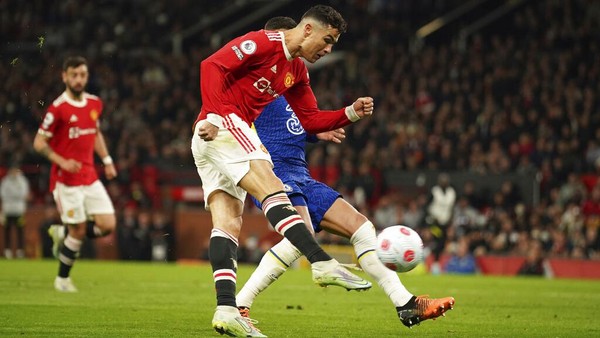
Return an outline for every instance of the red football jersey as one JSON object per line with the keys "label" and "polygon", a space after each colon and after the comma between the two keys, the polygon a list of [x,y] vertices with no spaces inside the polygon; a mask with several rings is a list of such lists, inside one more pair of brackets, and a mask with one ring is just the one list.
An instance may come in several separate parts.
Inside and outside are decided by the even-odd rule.
{"label": "red football jersey", "polygon": [[103,106],[102,101],[96,96],[83,92],[83,101],[77,101],[70,99],[65,91],[50,106],[37,132],[49,137],[49,144],[53,151],[67,159],[73,159],[82,163],[82,169],[76,173],[71,173],[64,171],[54,163],[52,165],[50,179],[50,192],[54,189],[55,183],[60,182],[69,186],[89,185],[99,178],[94,166],[94,148],[99,118],[102,112]]}
{"label": "red football jersey", "polygon": [[300,120],[305,130],[311,134],[335,129],[352,123],[345,114],[345,108],[333,111],[319,110],[316,99],[310,85],[307,68],[303,61],[298,58],[292,58],[285,45],[283,32],[261,30],[248,33],[233,40],[201,62],[201,82],[202,107],[196,122],[205,118],[209,112],[224,116],[234,112],[250,125],[260,113],[265,106],[283,94]]}

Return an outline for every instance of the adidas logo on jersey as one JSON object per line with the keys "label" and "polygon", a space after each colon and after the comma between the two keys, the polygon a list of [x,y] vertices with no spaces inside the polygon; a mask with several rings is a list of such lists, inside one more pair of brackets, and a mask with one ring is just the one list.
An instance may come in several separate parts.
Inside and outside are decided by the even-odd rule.
{"label": "adidas logo on jersey", "polygon": [[73,123],[78,121],[78,119],[76,115],[72,114],[69,120],[70,123]]}
{"label": "adidas logo on jersey", "polygon": [[273,73],[277,73],[277,65],[273,65],[275,66],[271,67],[271,70]]}

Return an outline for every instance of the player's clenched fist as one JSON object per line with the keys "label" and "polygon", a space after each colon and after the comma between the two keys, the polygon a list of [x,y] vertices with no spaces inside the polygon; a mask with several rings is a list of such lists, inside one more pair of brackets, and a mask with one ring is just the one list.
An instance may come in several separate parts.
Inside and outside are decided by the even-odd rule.
{"label": "player's clenched fist", "polygon": [[357,115],[361,118],[365,117],[366,116],[372,115],[374,108],[374,102],[372,97],[362,97],[358,99],[353,103],[353,107]]}

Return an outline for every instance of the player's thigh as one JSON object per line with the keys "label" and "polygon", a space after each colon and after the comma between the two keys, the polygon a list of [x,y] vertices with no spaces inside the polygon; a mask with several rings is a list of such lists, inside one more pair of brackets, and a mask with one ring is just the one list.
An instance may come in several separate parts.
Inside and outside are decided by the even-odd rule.
{"label": "player's thigh", "polygon": [[239,183],[241,187],[253,196],[260,201],[264,200],[267,196],[279,191],[284,191],[284,186],[280,179],[274,174],[271,162],[263,160],[251,160],[249,170]]}
{"label": "player's thigh", "polygon": [[83,187],[85,196],[84,204],[86,211],[89,216],[100,215],[113,215],[114,218],[115,211],[113,204],[103,184],[98,180],[89,185]]}
{"label": "player's thigh", "polygon": [[243,203],[238,199],[225,192],[220,190],[215,190],[208,200],[210,206],[213,228],[222,230],[238,239],[242,224]]}
{"label": "player's thigh", "polygon": [[71,225],[84,223],[86,221],[87,217],[86,211],[84,203],[85,199],[85,195],[82,186],[68,186],[58,182],[53,191],[53,196],[62,221],[65,224]]}
{"label": "player's thigh", "polygon": [[311,178],[298,182],[299,188],[305,197],[308,209],[309,209],[311,220],[316,233],[322,230],[322,222],[326,213],[334,204],[337,199],[341,197],[339,193],[325,184]]}
{"label": "player's thigh", "polygon": [[213,141],[204,141],[198,135],[198,128],[207,121],[201,121],[197,123],[191,145],[192,152],[198,172],[202,180],[206,201],[214,191],[221,190],[230,194],[241,201],[245,201],[245,193],[242,188],[240,182],[251,170],[251,161],[260,160],[267,163],[267,167],[273,168],[270,156],[262,144],[255,131],[251,130],[249,126],[236,115],[232,114],[225,117],[209,114],[212,123],[219,127],[219,133]]}
{"label": "player's thigh", "polygon": [[104,186],[98,179],[90,185],[83,187],[85,197],[84,204],[87,215],[93,219],[96,226],[106,233],[113,231],[116,226],[116,219],[114,207],[109,195]]}
{"label": "player's thigh", "polygon": [[213,164],[204,160],[197,161],[197,171],[201,179],[205,202],[205,210],[212,210],[212,206],[209,202],[212,198],[213,194],[217,192],[223,192],[228,194],[242,203],[245,199],[247,194],[245,190],[235,184],[231,179],[226,176]]}
{"label": "player's thigh", "polygon": [[334,233],[349,238],[368,220],[365,216],[360,213],[350,204],[342,198],[337,198],[330,208],[326,211],[320,224],[321,228],[329,232]]}

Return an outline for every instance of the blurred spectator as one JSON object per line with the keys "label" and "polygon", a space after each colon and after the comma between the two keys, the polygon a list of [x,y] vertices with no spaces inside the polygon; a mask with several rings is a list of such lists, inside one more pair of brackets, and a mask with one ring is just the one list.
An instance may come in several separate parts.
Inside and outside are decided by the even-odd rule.
{"label": "blurred spectator", "polygon": [[134,254],[134,260],[148,261],[152,260],[152,242],[151,235],[152,229],[151,216],[149,211],[143,209],[138,211],[137,218],[136,227],[133,233],[133,240],[135,241],[137,250]]}
{"label": "blurred spectator", "polygon": [[117,241],[120,259],[125,260],[134,260],[138,255],[137,253],[139,249],[138,244],[135,237],[135,233],[137,226],[136,208],[132,206],[128,206],[119,213],[118,212]]}
{"label": "blurred spectator", "polygon": [[417,199],[418,200],[412,200],[408,201],[407,207],[403,214],[402,220],[400,223],[408,226],[414,229],[418,229],[422,227],[425,215],[423,206],[419,204],[421,202]]}
{"label": "blurred spectator", "polygon": [[589,228],[596,228],[600,227],[600,184],[596,184],[589,195],[588,199],[585,200],[582,207],[582,211],[584,218],[585,226]]}
{"label": "blurred spectator", "polygon": [[175,258],[175,254],[174,241],[175,237],[173,224],[168,219],[164,211],[160,210],[155,210],[152,214],[152,227],[151,234],[152,256],[152,261],[173,261]]}
{"label": "blurred spectator", "polygon": [[476,261],[474,257],[471,253],[469,249],[469,241],[465,238],[461,238],[456,245],[455,250],[452,254],[446,265],[446,272],[456,274],[471,274],[476,273],[477,269]]}
{"label": "blurred spectator", "polygon": [[581,204],[585,199],[587,194],[587,190],[585,186],[582,182],[578,174],[574,172],[568,174],[567,182],[562,185],[559,190],[558,202],[563,206],[571,202],[578,204]]}
{"label": "blurred spectator", "polygon": [[[2,203],[2,213],[0,213],[0,222],[4,227],[4,255],[8,260],[14,257],[21,258],[25,257],[24,217],[30,192],[29,183],[17,165],[11,166],[6,175],[0,182],[0,199]],[[12,234],[12,229],[15,230],[17,240],[16,247],[16,254],[13,256]]]}
{"label": "blurred spectator", "polygon": [[432,265],[432,272],[439,273],[440,269],[439,262],[440,257],[445,247],[448,228],[451,220],[453,211],[457,196],[455,190],[450,184],[450,180],[449,175],[445,173],[438,174],[438,183],[431,188],[429,202],[427,209],[428,214],[426,220],[431,232],[435,239],[433,248],[434,262]]}
{"label": "blurred spectator", "polygon": [[518,275],[543,275],[544,273],[542,247],[540,242],[533,240],[530,245],[525,261],[518,271]]}

